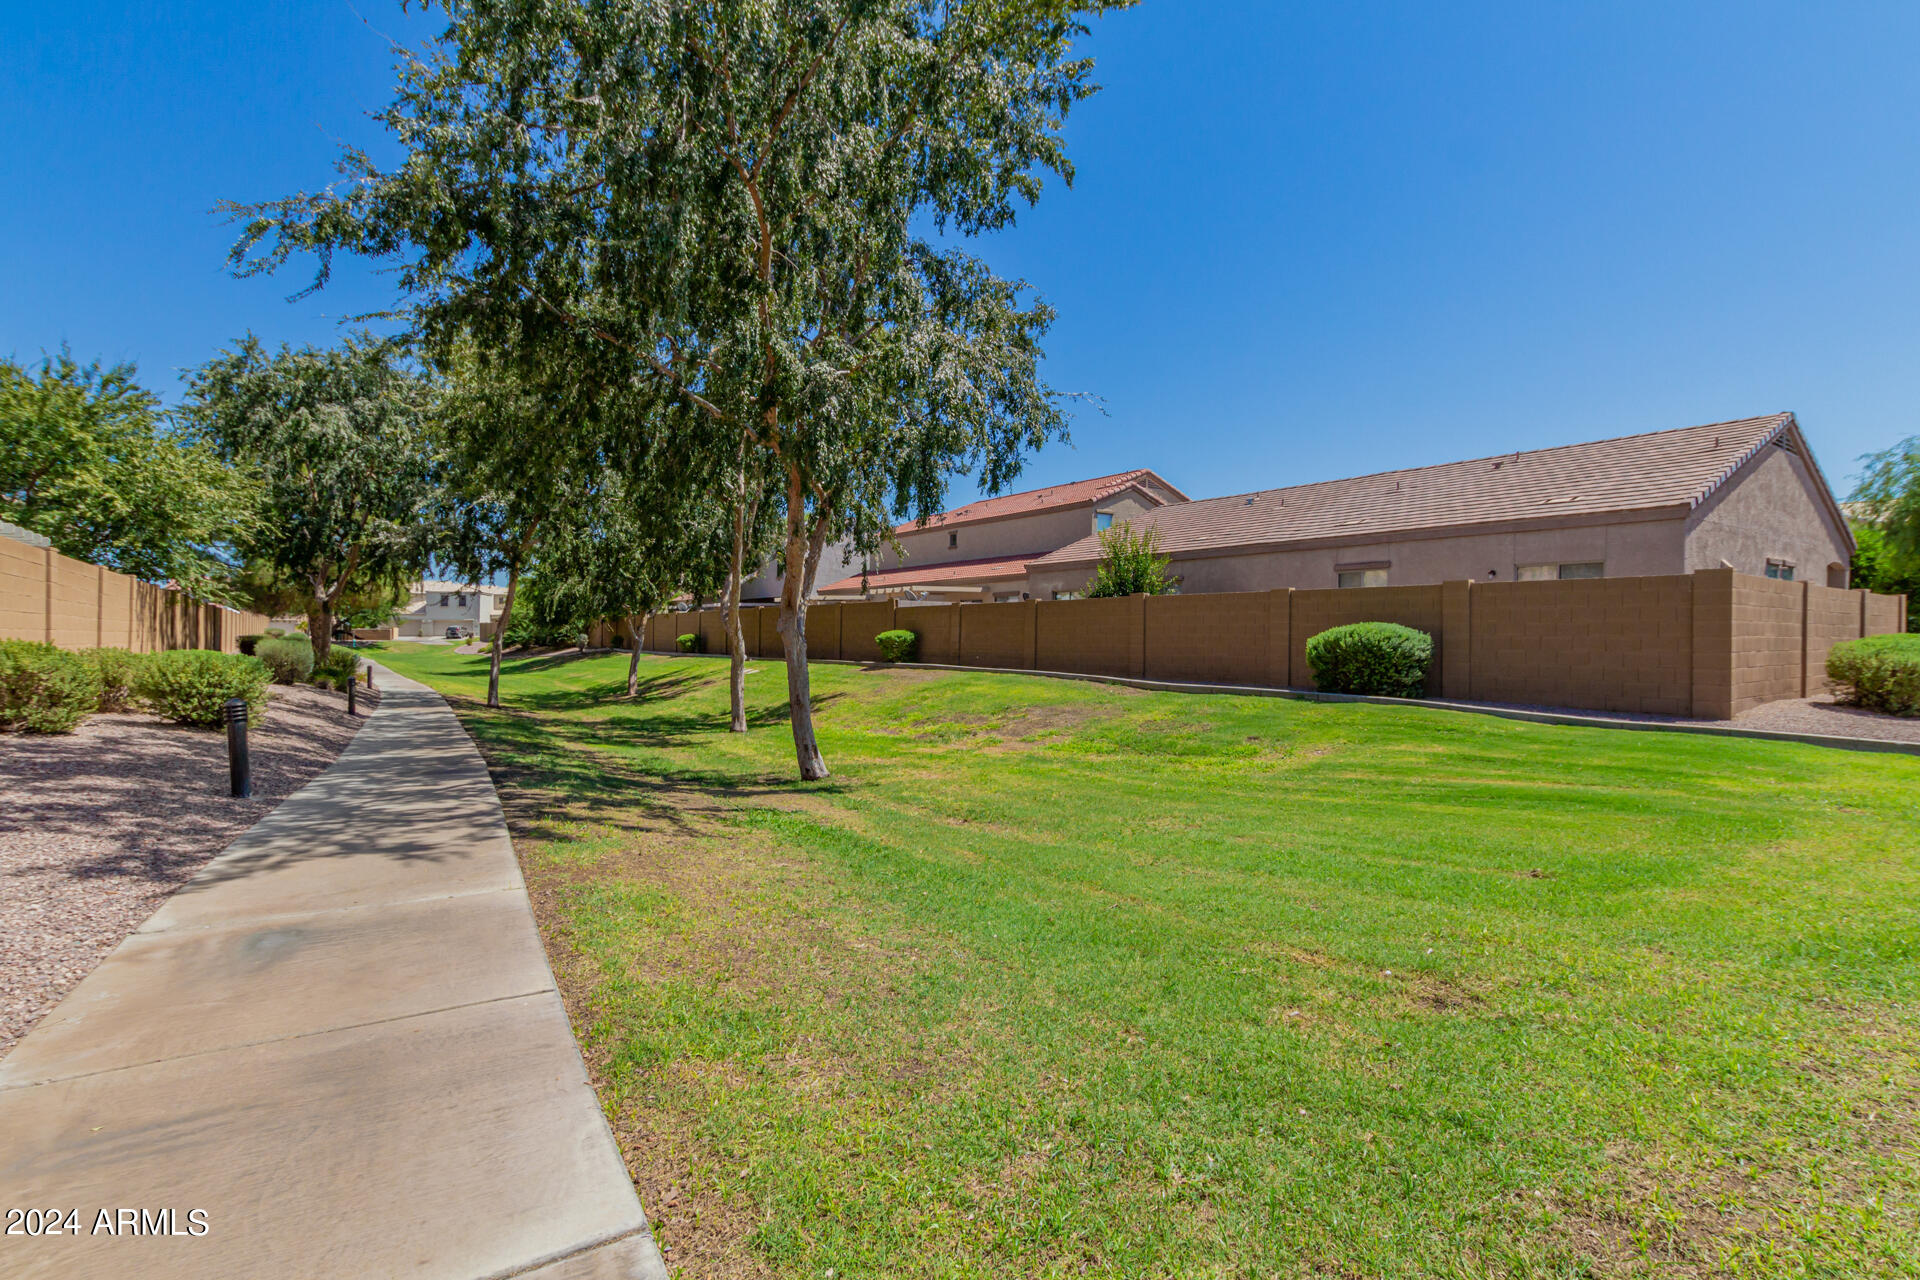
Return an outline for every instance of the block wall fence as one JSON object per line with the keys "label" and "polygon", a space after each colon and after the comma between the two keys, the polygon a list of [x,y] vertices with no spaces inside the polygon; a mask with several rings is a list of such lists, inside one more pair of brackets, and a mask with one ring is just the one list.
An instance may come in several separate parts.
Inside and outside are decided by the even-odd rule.
{"label": "block wall fence", "polygon": [[[1535,582],[1450,582],[1437,585],[1338,590],[1296,590],[985,604],[912,605],[886,601],[813,604],[807,617],[809,655],[825,659],[878,661],[874,636],[892,628],[916,633],[919,662],[1313,690],[1307,639],[1333,626],[1362,621],[1397,622],[1432,634],[1436,651],[1427,688],[1431,697],[1728,720],[1761,703],[1824,693],[1826,652],[1837,642],[1904,630],[1906,598],[1752,577],[1719,568],[1678,576]],[[701,633],[711,654],[727,650],[719,608],[648,617],[642,642],[645,650],[673,652],[680,634]],[[746,647],[754,657],[781,657],[777,608],[750,605],[743,613]],[[628,626],[611,629],[631,643]]]}
{"label": "block wall fence", "polygon": [[266,616],[205,604],[177,590],[159,587],[10,537],[0,536],[0,638],[50,642],[64,649],[124,648],[139,652],[193,647],[237,653],[239,635],[264,632],[270,620]]}

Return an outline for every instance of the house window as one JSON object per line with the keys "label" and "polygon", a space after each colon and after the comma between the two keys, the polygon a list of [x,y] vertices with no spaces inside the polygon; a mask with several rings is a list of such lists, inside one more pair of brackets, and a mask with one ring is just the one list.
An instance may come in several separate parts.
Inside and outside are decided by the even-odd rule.
{"label": "house window", "polygon": [[457,603],[459,607],[464,608],[467,604],[467,597],[464,593],[457,595]]}
{"label": "house window", "polygon": [[1082,593],[1077,591],[1059,590],[1054,590],[1051,594],[1052,600],[1077,600],[1082,598]]}
{"label": "house window", "polygon": [[1388,585],[1388,570],[1383,568],[1363,569],[1338,571],[1337,578],[1338,587],[1343,589],[1352,588],[1383,587]]}
{"label": "house window", "polygon": [[1095,512],[1094,522],[1096,531],[1105,531],[1111,528],[1114,518],[1112,512]]}
{"label": "house window", "polygon": [[1604,577],[1604,562],[1567,562],[1569,563],[1516,565],[1515,576],[1516,581],[1534,581],[1596,579]]}
{"label": "house window", "polygon": [[1770,579],[1785,581],[1793,581],[1795,577],[1795,567],[1792,562],[1779,559],[1770,558],[1767,562],[1765,576]]}
{"label": "house window", "polygon": [[949,532],[948,549],[957,549],[957,532]]}
{"label": "house window", "polygon": [[442,593],[439,597],[439,605],[442,607],[448,606],[450,598],[449,594]]}

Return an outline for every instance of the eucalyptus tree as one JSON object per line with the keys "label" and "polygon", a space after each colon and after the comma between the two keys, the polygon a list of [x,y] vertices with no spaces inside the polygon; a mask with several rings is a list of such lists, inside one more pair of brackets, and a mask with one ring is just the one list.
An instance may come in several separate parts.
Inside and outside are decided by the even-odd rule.
{"label": "eucalyptus tree", "polygon": [[470,339],[450,343],[441,362],[444,379],[434,418],[439,451],[433,492],[439,539],[435,550],[460,579],[478,584],[506,576],[506,591],[490,644],[487,706],[498,707],[502,648],[512,620],[522,575],[530,565],[544,530],[568,518],[569,507],[581,501],[600,454],[599,441],[589,424],[595,402],[581,398],[579,385],[565,368],[502,358]]}
{"label": "eucalyptus tree", "polygon": [[268,271],[303,249],[319,252],[322,284],[336,248],[394,258],[423,329],[563,330],[600,347],[600,358],[658,386],[688,412],[681,423],[722,449],[735,439],[776,484],[787,570],[780,617],[796,756],[804,779],[828,775],[812,729],[805,641],[806,607],[824,545],[839,535],[871,548],[894,516],[931,514],[954,473],[972,469],[989,492],[1016,475],[1025,452],[1064,432],[1064,415],[1037,370],[1051,311],[949,240],[1007,227],[1049,173],[1072,178],[1061,134],[1070,108],[1093,92],[1091,60],[1074,55],[1085,20],[1131,0],[808,0],[614,0],[605,4],[455,0],[438,43],[403,64],[396,99],[381,115],[407,154],[390,172],[357,151],[343,157],[344,188],[247,209],[235,268]]}
{"label": "eucalyptus tree", "polygon": [[715,593],[726,574],[732,542],[732,523],[728,507],[706,495],[660,483],[660,474],[608,468],[565,520],[556,524],[542,549],[541,571],[555,579],[557,593],[574,616],[625,620],[634,639],[627,678],[627,696],[637,696],[640,649],[646,620],[683,593],[698,598]]}
{"label": "eucalyptus tree", "polygon": [[302,586],[311,637],[319,659],[328,654],[337,606],[352,589],[416,573],[425,565],[432,543],[425,510],[431,457],[429,426],[433,397],[427,378],[406,363],[393,343],[367,335],[350,335],[338,348],[285,347],[270,353],[251,335],[192,374],[182,413],[225,459],[259,474],[264,501],[243,548],[250,557]]}

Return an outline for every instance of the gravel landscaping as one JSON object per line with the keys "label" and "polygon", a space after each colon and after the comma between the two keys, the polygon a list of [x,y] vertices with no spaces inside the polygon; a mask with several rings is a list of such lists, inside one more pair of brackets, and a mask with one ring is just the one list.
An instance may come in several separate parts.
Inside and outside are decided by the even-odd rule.
{"label": "gravel landscaping", "polygon": [[1490,703],[1484,705],[1548,712],[1624,722],[1714,727],[1856,738],[1920,744],[1920,717],[1899,717],[1856,706],[1837,704],[1829,694],[1813,698],[1780,700],[1753,708],[1732,720],[1702,720],[1668,716],[1609,712],[1535,705]]}
{"label": "gravel landscaping", "polygon": [[224,732],[180,727],[143,714],[95,715],[69,736],[0,736],[0,1057],[181,884],[234,839],[332,763],[354,735],[379,695],[361,689],[363,719],[348,718],[345,694],[309,686],[276,686],[265,718],[249,733],[255,795],[246,801],[230,798]]}

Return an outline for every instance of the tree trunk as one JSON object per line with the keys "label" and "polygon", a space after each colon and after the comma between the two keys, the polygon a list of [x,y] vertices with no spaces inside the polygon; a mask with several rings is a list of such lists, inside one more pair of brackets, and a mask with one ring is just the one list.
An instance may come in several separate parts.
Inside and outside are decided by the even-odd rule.
{"label": "tree trunk", "polygon": [[[727,635],[730,658],[730,732],[745,733],[748,729],[745,702],[745,676],[746,656],[740,609],[745,539],[750,516],[744,492],[734,507],[733,537],[723,610],[723,618]],[[744,462],[741,485],[744,491]]]}
{"label": "tree trunk", "polygon": [[634,626],[634,615],[629,615],[631,649],[630,662],[627,684],[627,697],[632,698],[637,697],[639,661],[648,614],[638,615],[638,625]]}
{"label": "tree trunk", "polygon": [[786,660],[790,721],[800,776],[805,781],[823,780],[831,774],[818,746],[812,720],[805,629],[807,599],[825,536],[825,514],[817,518],[810,537],[806,513],[806,490],[796,469],[788,464],[786,574],[783,581],[779,628]]}
{"label": "tree trunk", "polygon": [[310,616],[309,623],[310,629],[318,632],[310,636],[314,651],[316,664],[324,663],[330,654],[331,638],[335,617],[330,599],[321,601],[317,610],[317,616]]}
{"label": "tree trunk", "polygon": [[519,574],[518,565],[509,567],[509,581],[500,616],[495,622],[495,628],[490,647],[490,669],[486,705],[493,708],[500,708],[499,685],[504,637],[509,624],[514,603]]}

